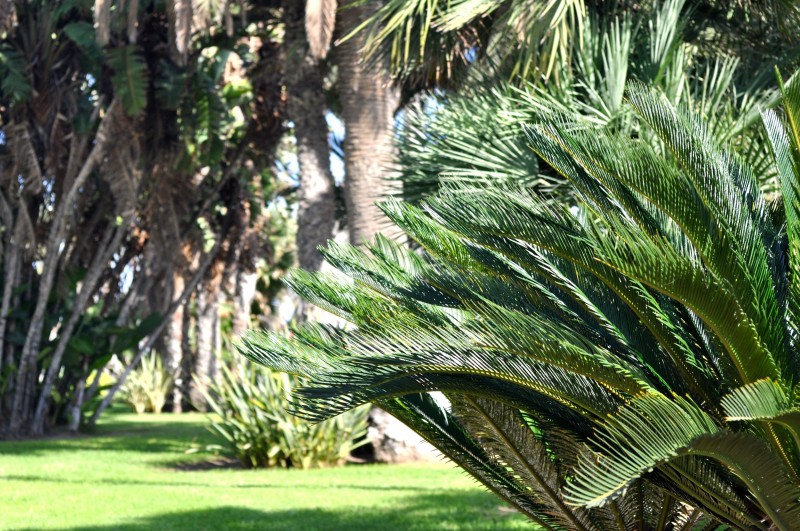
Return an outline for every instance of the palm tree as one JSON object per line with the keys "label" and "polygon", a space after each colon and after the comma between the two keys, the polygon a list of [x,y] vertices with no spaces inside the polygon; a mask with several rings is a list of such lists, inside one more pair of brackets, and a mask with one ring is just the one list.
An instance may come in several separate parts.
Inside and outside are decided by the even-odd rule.
{"label": "palm tree", "polygon": [[335,183],[330,169],[328,135],[325,113],[328,107],[323,82],[328,69],[325,61],[332,38],[336,14],[336,2],[315,1],[305,2],[286,0],[282,6],[285,31],[284,50],[284,67],[288,96],[287,116],[293,121],[299,170],[297,251],[299,266],[308,270],[318,270],[323,260],[318,248],[333,237],[336,220]]}
{"label": "palm tree", "polygon": [[[114,395],[112,391],[98,409],[100,372],[113,355],[133,350],[134,365],[145,352],[134,352],[141,339],[149,351],[171,317],[200,286],[212,286],[205,269],[221,264],[229,266],[250,220],[242,220],[243,204],[252,204],[249,190],[271,185],[258,170],[269,165],[278,138],[282,135],[280,91],[275,85],[275,40],[260,38],[258,51],[244,50],[237,39],[250,36],[237,17],[235,36],[194,28],[187,55],[170,53],[170,45],[183,30],[170,25],[164,4],[99,1],[95,4],[38,0],[10,4],[14,19],[0,41],[0,118],[3,140],[0,146],[0,218],[4,227],[0,257],[0,435],[41,434],[52,422],[69,423],[76,430],[86,412],[96,419]],[[230,83],[222,77],[233,47],[245,55],[252,54],[246,82]],[[274,6],[263,3],[253,9],[266,19]],[[193,24],[203,22],[198,12]]]}
{"label": "palm tree", "polygon": [[[380,4],[373,14],[345,39],[363,30],[367,36],[364,42],[367,58],[377,62],[388,61],[393,76],[413,86],[460,84],[464,74],[476,60],[487,59],[504,67],[504,72],[513,82],[547,81],[559,84],[566,65],[571,66],[571,59],[586,28],[587,15],[597,14],[604,19],[611,19],[621,12],[633,13],[677,2],[649,0],[642,1],[552,0],[362,0],[366,4]],[[765,55],[791,56],[796,59],[798,38],[794,29],[800,20],[800,8],[792,2],[766,0],[730,1],[703,0],[692,3],[691,8],[682,14],[688,34],[705,41],[702,47],[742,58],[750,68],[760,65]]]}
{"label": "palm tree", "polygon": [[[553,108],[571,113],[589,126],[608,125],[623,134],[631,134],[636,124],[631,107],[622,104],[624,85],[633,80],[661,89],[673,105],[685,105],[708,120],[715,139],[731,143],[738,154],[752,164],[762,178],[765,189],[775,184],[770,171],[765,133],[759,126],[759,110],[773,104],[778,97],[771,81],[774,64],[791,64],[791,59],[776,48],[758,66],[719,50],[719,39],[700,39],[689,29],[693,6],[681,0],[673,0],[661,3],[646,3],[636,10],[588,8],[582,32],[576,35],[570,61],[554,65],[553,74],[559,82],[509,80],[507,70],[493,66],[489,61],[477,62],[459,87],[445,91],[432,91],[405,109],[403,123],[399,129],[398,154],[400,193],[405,201],[417,202],[434,192],[441,180],[504,181],[531,186],[552,197],[569,191],[558,174],[529,154],[527,138],[519,124],[533,121]],[[714,26],[711,20],[704,25],[693,23],[706,31]]]}
{"label": "palm tree", "polygon": [[[350,241],[355,244],[370,240],[381,229],[381,216],[374,203],[389,192],[388,181],[384,175],[393,155],[394,116],[400,105],[399,89],[386,73],[384,64],[370,65],[363,61],[364,34],[358,34],[352,38],[339,44],[334,51],[334,59],[338,67],[338,90],[341,113],[346,132],[344,143],[346,183],[344,193],[348,217],[347,223]],[[339,27],[346,31],[359,26],[378,9],[378,5],[350,1],[342,4],[337,13]]]}
{"label": "palm tree", "polygon": [[[418,207],[391,199],[382,206],[387,215],[426,251],[420,254],[379,236],[366,250],[331,244],[324,254],[347,277],[296,272],[289,283],[303,296],[355,325],[347,330],[311,324],[295,329],[293,338],[254,332],[245,339],[243,352],[256,362],[310,379],[295,405],[304,417],[320,421],[372,400],[396,415],[498,495],[547,528],[591,529],[620,528],[648,529],[729,527],[790,530],[800,528],[800,428],[798,424],[800,225],[800,81],[783,88],[783,115],[767,110],[763,116],[783,201],[771,205],[759,189],[757,173],[688,108],[672,106],[664,95],[637,84],[629,86],[625,102],[637,116],[633,137],[606,127],[591,127],[555,110],[526,131],[533,151],[571,183],[572,204],[557,205],[522,187],[450,185]],[[434,400],[428,391],[440,390],[448,401]]]}

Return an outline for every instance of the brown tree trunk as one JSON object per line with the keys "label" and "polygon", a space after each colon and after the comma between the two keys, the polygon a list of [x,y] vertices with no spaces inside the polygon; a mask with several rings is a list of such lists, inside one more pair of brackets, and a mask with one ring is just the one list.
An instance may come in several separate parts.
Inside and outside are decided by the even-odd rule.
{"label": "brown tree trunk", "polygon": [[325,66],[311,54],[305,30],[305,2],[297,0],[283,0],[285,29],[284,54],[285,76],[288,98],[287,110],[289,119],[294,122],[299,170],[297,254],[300,267],[310,271],[319,270],[323,259],[317,248],[332,238],[335,222],[335,207],[334,182],[330,171],[327,123],[325,119],[326,103],[323,87]]}
{"label": "brown tree trunk", "polygon": [[192,347],[192,331],[195,326],[194,317],[191,310],[194,304],[195,297],[192,293],[185,303],[182,310],[181,333],[181,345],[182,359],[180,371],[181,375],[180,381],[176,381],[175,385],[180,387],[180,391],[182,398],[182,407],[188,404],[188,399],[191,385],[194,355]]}
{"label": "brown tree trunk", "polygon": [[[364,43],[363,34],[359,34],[339,45],[336,50],[336,60],[339,67],[339,96],[346,133],[344,143],[346,180],[345,194],[350,242],[357,245],[372,240],[382,224],[382,214],[375,204],[389,192],[390,188],[387,180],[387,171],[391,163],[394,149],[394,116],[400,101],[400,91],[379,68],[368,69],[361,59],[361,50]],[[348,1],[338,12],[337,26],[343,35],[355,28],[379,8],[379,4],[373,3],[354,6]]]}
{"label": "brown tree trunk", "polygon": [[[2,370],[4,359],[4,348],[6,335],[7,321],[13,291],[16,286],[17,271],[19,260],[19,250],[14,233],[14,220],[11,208],[4,196],[0,193],[0,219],[6,229],[4,236],[4,251],[3,255],[4,275],[2,302],[0,302],[0,370]],[[0,411],[2,411],[1,403],[0,405]]]}

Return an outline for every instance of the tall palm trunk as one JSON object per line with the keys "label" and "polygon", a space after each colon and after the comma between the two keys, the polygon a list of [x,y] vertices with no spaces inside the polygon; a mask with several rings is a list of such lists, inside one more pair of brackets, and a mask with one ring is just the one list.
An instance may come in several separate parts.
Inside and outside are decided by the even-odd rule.
{"label": "tall palm trunk", "polygon": [[[346,133],[344,143],[346,180],[345,193],[350,241],[355,244],[372,239],[379,230],[382,216],[375,203],[387,194],[389,187],[386,177],[388,168],[392,161],[393,147],[394,116],[400,101],[399,89],[377,68],[369,70],[361,59],[361,50],[363,46],[364,36],[360,34],[339,45],[336,51],[336,58],[339,69],[339,96]],[[346,3],[338,13],[337,25],[342,32],[347,32],[358,26],[379,7],[375,3],[353,6]]]}
{"label": "tall palm trunk", "polygon": [[300,267],[312,271],[319,270],[323,258],[317,248],[332,238],[335,221],[335,205],[334,184],[329,165],[328,129],[325,119],[326,103],[323,87],[325,69],[319,58],[311,53],[306,32],[306,2],[294,0],[283,0],[283,13],[285,24],[285,48],[284,61],[287,91],[289,96],[287,108],[289,119],[293,121],[296,140],[299,171],[297,253]]}
{"label": "tall palm trunk", "polygon": [[[346,180],[345,194],[350,242],[357,245],[373,239],[382,226],[382,214],[375,204],[391,191],[387,175],[394,153],[394,115],[400,103],[399,88],[378,68],[368,68],[362,60],[363,34],[359,34],[336,47],[336,59],[339,69],[339,97],[345,129],[344,147]],[[399,421],[377,407],[373,407],[369,417],[370,427],[368,436],[371,440],[376,461],[401,462],[432,458],[434,454],[430,445],[421,441],[419,436]],[[337,29],[344,34],[357,27],[378,8],[379,4],[352,5],[348,2],[337,12]]]}

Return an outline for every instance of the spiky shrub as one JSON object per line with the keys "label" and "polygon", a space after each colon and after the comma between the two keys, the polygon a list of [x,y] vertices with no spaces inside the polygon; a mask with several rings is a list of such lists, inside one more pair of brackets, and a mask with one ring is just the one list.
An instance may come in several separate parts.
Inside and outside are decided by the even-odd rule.
{"label": "spiky shrub", "polygon": [[151,354],[142,358],[139,368],[131,372],[120,390],[122,400],[126,403],[138,414],[149,412],[159,414],[165,405],[167,397],[172,387],[174,379],[172,374],[164,367],[160,357],[157,353],[153,352]]}
{"label": "spiky shrub", "polygon": [[365,442],[367,410],[362,407],[315,424],[305,421],[290,413],[289,406],[298,383],[296,377],[271,371],[259,366],[241,361],[230,367],[223,365],[219,376],[206,395],[209,406],[215,415],[211,417],[211,429],[222,436],[229,451],[247,468],[278,467],[318,468],[342,464],[352,451]]}
{"label": "spiky shrub", "polygon": [[[781,180],[783,204],[769,205],[757,186],[758,176],[712,137],[696,116],[674,109],[660,94],[630,86],[626,100],[639,117],[638,134],[632,137],[579,126],[557,117],[526,129],[537,154],[572,183],[576,205],[553,205],[524,189],[450,187],[418,208],[392,200],[383,206],[389,217],[427,251],[422,256],[380,237],[366,250],[330,245],[326,258],[348,277],[296,272],[290,283],[303,296],[356,325],[345,330],[310,324],[296,330],[293,338],[255,332],[246,337],[246,355],[266,365],[309,378],[309,384],[296,393],[299,411],[311,420],[321,420],[369,401],[378,402],[503,498],[546,527],[583,529],[746,528],[800,529],[800,436],[798,329],[800,325],[800,150],[800,82],[783,97],[787,123],[771,111],[763,116]],[[442,407],[425,392],[443,390],[452,406]]]}

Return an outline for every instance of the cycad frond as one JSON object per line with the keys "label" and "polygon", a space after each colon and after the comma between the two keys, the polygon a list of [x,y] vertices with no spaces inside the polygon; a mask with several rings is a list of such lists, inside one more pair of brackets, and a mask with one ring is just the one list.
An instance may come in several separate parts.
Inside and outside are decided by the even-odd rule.
{"label": "cycad frond", "polygon": [[[792,129],[800,104],[797,81],[783,91],[788,126],[773,112],[764,117],[784,193],[787,229],[758,186],[759,176],[685,106],[673,106],[667,98],[637,85],[629,87],[624,105],[631,106],[632,134],[575,123],[554,111],[526,130],[534,151],[571,184],[570,204],[559,205],[523,186],[450,183],[418,206],[389,199],[382,208],[423,250],[417,252],[380,238],[365,251],[331,244],[326,256],[345,276],[297,273],[289,281],[300,294],[340,314],[352,324],[345,330],[309,324],[296,330],[293,340],[259,332],[246,336],[243,351],[256,361],[310,378],[309,386],[296,393],[297,412],[318,421],[369,401],[382,403],[505,499],[545,525],[560,528],[686,529],[724,524],[740,528],[800,528],[800,447],[798,417],[798,213],[799,137]],[[427,391],[443,391],[451,406],[433,405]]]}

